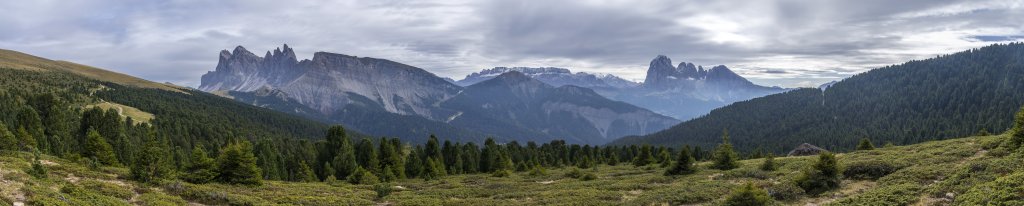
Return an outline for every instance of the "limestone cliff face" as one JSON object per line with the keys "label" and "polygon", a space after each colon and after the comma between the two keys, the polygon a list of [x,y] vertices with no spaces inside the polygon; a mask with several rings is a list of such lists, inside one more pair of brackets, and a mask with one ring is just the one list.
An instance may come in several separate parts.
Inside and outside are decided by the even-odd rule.
{"label": "limestone cliff face", "polygon": [[[588,88],[569,86],[556,87],[519,72],[496,71],[499,77],[464,88],[422,69],[388,60],[321,52],[315,53],[312,59],[297,60],[294,51],[286,45],[260,57],[240,46],[231,51],[221,51],[216,69],[204,75],[199,89],[206,91],[231,91],[239,100],[264,107],[343,124],[366,134],[396,136],[409,140],[423,138],[431,134],[448,135],[452,138],[471,141],[492,136],[507,140],[534,141],[542,142],[563,138],[575,143],[601,144],[622,136],[647,134],[667,128],[680,121],[626,103],[609,100]],[[601,79],[609,77],[581,73],[571,74],[566,69],[544,68],[528,70],[542,77],[570,82],[594,82],[601,85],[612,85]],[[640,87],[634,83],[623,87]],[[309,114],[311,110],[320,114]]]}
{"label": "limestone cliff face", "polygon": [[357,102],[370,104],[392,113],[407,115],[416,115],[431,118],[444,115],[434,110],[432,106],[456,94],[462,88],[419,68],[387,60],[352,56],[322,52],[317,52],[311,60],[297,61],[293,50],[286,45],[283,50],[270,51],[263,57],[259,57],[239,46],[232,52],[222,51],[216,70],[203,75],[200,89],[204,91],[226,90],[247,92],[266,87],[282,91],[299,102],[328,115],[338,111],[346,106]]}

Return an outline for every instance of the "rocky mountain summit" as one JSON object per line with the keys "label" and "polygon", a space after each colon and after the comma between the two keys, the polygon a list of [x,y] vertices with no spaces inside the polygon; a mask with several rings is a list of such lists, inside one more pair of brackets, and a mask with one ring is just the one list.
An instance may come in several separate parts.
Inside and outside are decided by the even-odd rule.
{"label": "rocky mountain summit", "polygon": [[[463,87],[420,68],[388,60],[322,52],[315,53],[312,59],[298,60],[292,48],[286,45],[260,57],[240,46],[231,51],[221,51],[216,69],[203,75],[199,89],[207,92],[226,91],[238,100],[263,107],[343,124],[368,134],[397,136],[410,139],[417,139],[431,134],[448,135],[452,138],[478,140],[489,136],[502,137],[508,140],[537,140],[570,139],[580,143],[603,143],[622,136],[651,133],[671,126],[679,121],[629,104],[609,100],[587,88],[562,86],[574,82],[593,82],[589,86],[605,88],[639,87],[617,77],[570,72],[566,69],[552,68],[527,69],[523,68],[502,68],[478,75],[505,76],[490,85],[502,85],[501,95],[480,91],[486,85]],[[561,82],[556,87],[539,79]],[[416,128],[411,131],[397,128]],[[516,74],[504,75],[511,70]],[[508,103],[507,107],[496,105]],[[311,110],[318,114],[309,114]]]}

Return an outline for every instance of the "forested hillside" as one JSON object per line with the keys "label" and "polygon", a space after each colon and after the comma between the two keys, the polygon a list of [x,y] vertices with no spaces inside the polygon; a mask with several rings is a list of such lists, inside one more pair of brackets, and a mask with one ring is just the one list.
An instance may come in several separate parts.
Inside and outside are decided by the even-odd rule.
{"label": "forested hillside", "polygon": [[676,146],[688,145],[711,146],[726,129],[736,145],[742,151],[764,149],[778,153],[786,151],[802,143],[809,143],[833,150],[843,151],[852,148],[862,137],[878,143],[910,144],[925,141],[960,137],[977,133],[981,130],[1004,131],[1009,127],[1013,112],[1024,103],[1024,61],[1024,42],[1001,45],[994,45],[938,57],[879,68],[843,80],[823,91],[818,89],[801,89],[736,103],[713,111],[709,114],[654,134],[623,138],[611,144],[650,144]]}

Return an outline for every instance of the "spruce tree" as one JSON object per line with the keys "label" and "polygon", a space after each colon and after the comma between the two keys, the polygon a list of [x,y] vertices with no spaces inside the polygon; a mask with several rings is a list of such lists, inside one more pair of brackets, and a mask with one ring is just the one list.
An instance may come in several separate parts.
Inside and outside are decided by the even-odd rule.
{"label": "spruce tree", "polygon": [[423,170],[420,175],[424,180],[434,180],[438,179],[442,176],[444,176],[444,166],[439,159],[427,157]]}
{"label": "spruce tree", "polygon": [[130,170],[132,179],[141,182],[154,182],[162,179],[171,177],[173,170],[170,156],[165,149],[166,147],[160,144],[163,141],[156,140],[154,136],[149,138],[144,145],[136,160],[134,161]]}
{"label": "spruce tree", "polygon": [[[32,151],[31,149],[39,150],[42,152],[46,152],[49,147],[45,133],[44,125],[37,111],[31,108],[24,108],[17,114],[17,118],[19,127],[19,132],[23,141],[23,147],[26,147],[25,151]],[[24,133],[20,130],[24,128]]]}
{"label": "spruce tree", "polygon": [[335,176],[341,179],[347,178],[349,176],[356,170],[359,165],[356,160],[355,151],[354,147],[349,146],[347,147],[343,146],[338,155],[332,160],[333,162],[332,164],[336,167]]}
{"label": "spruce tree", "polygon": [[872,150],[875,148],[868,138],[862,138],[856,148],[856,150]]}
{"label": "spruce tree", "polygon": [[668,149],[661,148],[659,153],[658,156],[659,167],[663,167],[661,168],[668,167],[671,163],[671,156],[669,153]]}
{"label": "spruce tree", "polygon": [[331,162],[325,162],[323,166],[323,172],[324,182],[332,182],[337,179],[335,176],[336,171],[335,173],[334,167],[329,163]]}
{"label": "spruce tree", "polygon": [[214,159],[210,158],[203,148],[197,145],[193,149],[191,155],[191,163],[185,169],[185,175],[182,177],[185,181],[198,184],[210,182],[217,176],[215,169],[215,163]]}
{"label": "spruce tree", "polygon": [[774,159],[774,155],[770,154],[768,154],[768,155],[764,160],[762,164],[761,164],[759,168],[762,170],[767,171],[773,171],[777,169],[777,165],[775,163]]}
{"label": "spruce tree", "polygon": [[607,158],[607,163],[605,163],[611,166],[614,166],[618,164],[619,162],[618,155],[616,154],[614,154]]}
{"label": "spruce tree", "polygon": [[382,174],[389,172],[397,179],[405,178],[404,164],[400,153],[400,149],[401,143],[399,142],[389,141],[385,138],[381,138],[379,146],[380,167],[387,169],[391,171],[382,171]]}
{"label": "spruce tree", "polygon": [[217,175],[216,180],[223,183],[236,184],[260,185],[261,171],[256,164],[257,160],[253,153],[252,146],[248,141],[242,141],[230,144],[223,148],[221,153],[217,159]]}
{"label": "spruce tree", "polygon": [[715,150],[713,157],[713,163],[712,168],[716,169],[725,170],[730,170],[739,167],[738,158],[738,154],[734,150],[729,140],[728,132],[726,130],[723,135],[723,142]]}
{"label": "spruce tree", "polygon": [[1010,130],[1012,130],[1012,135],[1011,139],[1012,149],[1016,149],[1024,145],[1024,107],[1022,107],[1020,111],[1018,111],[1015,117],[1015,121],[1014,127]]}
{"label": "spruce tree", "polygon": [[423,161],[420,157],[416,150],[410,150],[410,154],[406,155],[405,168],[405,172],[406,178],[414,178],[420,176],[420,173],[424,170],[423,165]]}
{"label": "spruce tree", "polygon": [[14,134],[9,131],[6,125],[0,123],[0,150],[18,150],[18,141],[14,135]]}
{"label": "spruce tree", "polygon": [[31,151],[36,148],[36,144],[37,142],[34,137],[34,136],[29,133],[28,130],[23,127],[19,127],[17,130],[16,137],[18,141],[18,146],[20,150],[25,151]]}
{"label": "spruce tree", "polygon": [[358,164],[365,169],[375,174],[380,174],[380,163],[378,157],[377,152],[371,140],[364,138],[359,143],[356,148],[356,159]]}
{"label": "spruce tree", "polygon": [[84,156],[98,160],[101,164],[105,165],[109,165],[116,166],[120,165],[114,153],[111,145],[107,143],[105,138],[100,135],[96,130],[90,129],[87,133],[87,138],[85,146]]}
{"label": "spruce tree", "polygon": [[693,164],[695,161],[690,152],[689,145],[679,152],[681,153],[677,157],[677,159],[668,170],[666,170],[664,174],[667,176],[680,175],[690,174],[695,173],[696,169]]}
{"label": "spruce tree", "polygon": [[647,165],[655,161],[655,160],[652,153],[652,149],[650,145],[643,145],[642,148],[641,146],[637,155],[633,160],[632,164],[636,167],[646,166]]}
{"label": "spruce tree", "polygon": [[809,194],[816,195],[835,188],[838,188],[840,184],[840,173],[837,161],[833,153],[825,152],[820,154],[818,160],[811,168],[805,169],[801,175],[796,180],[797,185],[804,189]]}
{"label": "spruce tree", "polygon": [[315,175],[313,171],[306,162],[307,161],[300,161],[299,166],[298,172],[296,175],[298,179],[298,181],[303,182],[317,182],[318,180]]}

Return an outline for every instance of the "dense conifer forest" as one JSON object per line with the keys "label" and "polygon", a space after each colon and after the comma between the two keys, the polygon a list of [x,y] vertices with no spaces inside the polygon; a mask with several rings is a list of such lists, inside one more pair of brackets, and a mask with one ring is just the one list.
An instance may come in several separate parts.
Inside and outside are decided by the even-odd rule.
{"label": "dense conifer forest", "polygon": [[1024,60],[1024,42],[995,45],[879,68],[847,78],[823,91],[816,88],[805,88],[737,103],[714,110],[709,114],[656,133],[640,137],[626,137],[611,144],[651,144],[678,147],[685,145],[711,146],[720,135],[727,128],[738,150],[750,152],[762,150],[778,153],[786,152],[802,143],[810,143],[830,150],[849,151],[862,137],[879,144],[891,143],[901,145],[966,136],[984,131],[1003,131],[1011,126],[1012,115],[1024,102]]}

